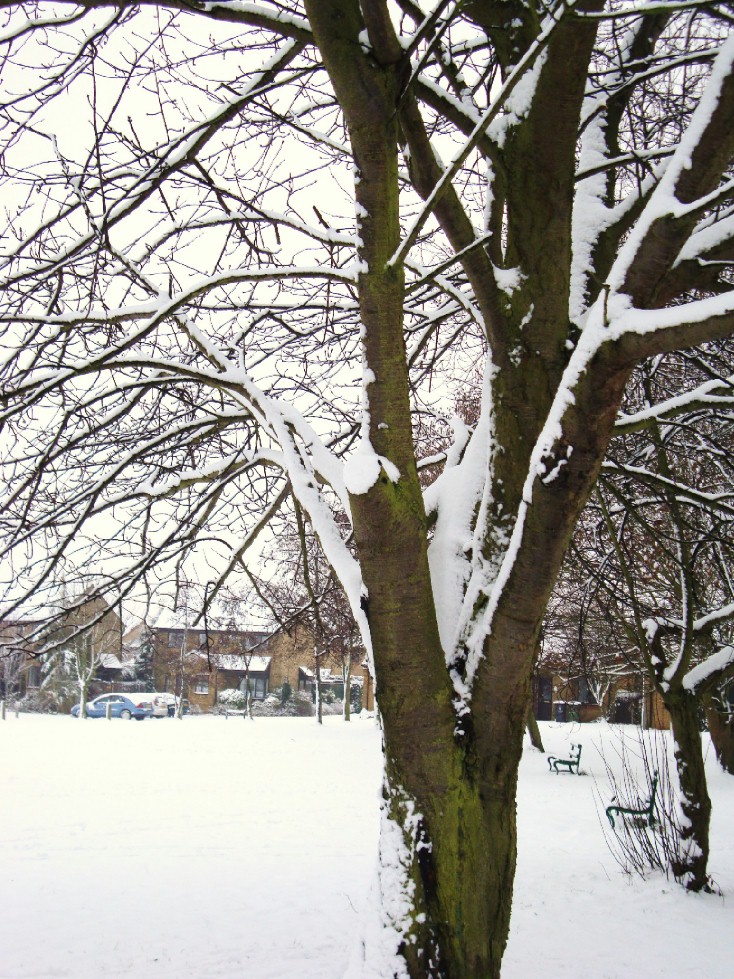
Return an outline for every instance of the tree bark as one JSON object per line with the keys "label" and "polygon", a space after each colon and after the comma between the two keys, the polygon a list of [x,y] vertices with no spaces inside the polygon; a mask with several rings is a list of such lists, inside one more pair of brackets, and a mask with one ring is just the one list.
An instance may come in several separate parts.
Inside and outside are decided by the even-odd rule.
{"label": "tree bark", "polygon": [[711,811],[711,802],[707,788],[701,737],[699,729],[698,700],[686,691],[680,690],[666,695],[665,703],[670,714],[675,747],[675,755],[682,797],[681,804],[683,819],[680,857],[673,865],[673,872],[684,884],[688,890],[697,891],[708,888],[707,868],[709,853],[709,831]]}
{"label": "tree bark", "polygon": [[87,712],[86,708],[88,685],[86,681],[80,681],[80,707],[79,716],[82,720],[87,718]]}
{"label": "tree bark", "polygon": [[532,746],[537,750],[544,753],[545,751],[538,723],[531,705],[528,711],[527,722],[527,729],[530,736]]}

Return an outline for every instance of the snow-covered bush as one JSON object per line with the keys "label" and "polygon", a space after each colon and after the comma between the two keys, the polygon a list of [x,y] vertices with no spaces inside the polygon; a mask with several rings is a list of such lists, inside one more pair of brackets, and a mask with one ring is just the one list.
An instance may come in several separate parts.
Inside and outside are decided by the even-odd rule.
{"label": "snow-covered bush", "polygon": [[288,700],[284,703],[278,693],[272,693],[262,701],[256,701],[253,705],[253,716],[296,716],[309,717],[314,715],[314,706],[309,695],[300,691],[293,691]]}
{"label": "snow-covered bush", "polygon": [[343,701],[333,697],[329,700],[325,699],[322,703],[322,715],[339,715],[343,714],[344,707],[343,706]]}
{"label": "snow-covered bush", "polygon": [[20,711],[32,713],[54,713],[66,712],[60,705],[58,699],[48,692],[42,689],[38,690],[30,690],[21,698],[13,702],[13,707],[17,706]]}
{"label": "snow-covered bush", "polygon": [[233,688],[220,691],[217,698],[219,706],[225,709],[234,710],[245,710],[245,694],[237,688]]}

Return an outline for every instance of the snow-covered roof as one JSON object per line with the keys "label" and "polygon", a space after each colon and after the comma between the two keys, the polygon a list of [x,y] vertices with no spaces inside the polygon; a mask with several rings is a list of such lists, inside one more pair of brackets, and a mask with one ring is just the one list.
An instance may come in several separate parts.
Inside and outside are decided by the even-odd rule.
{"label": "snow-covered roof", "polygon": [[117,655],[112,653],[101,653],[99,657],[99,663],[101,667],[108,669],[116,669],[123,670],[123,664]]}
{"label": "snow-covered roof", "polygon": [[[321,682],[325,684],[336,683],[342,683],[344,679],[341,673],[333,673],[327,669],[321,668],[320,675]],[[304,678],[311,680],[315,680],[315,675],[313,670],[308,667],[302,666],[298,666],[299,672],[303,674]],[[351,676],[352,682],[362,682],[362,678]]]}
{"label": "snow-covered roof", "polygon": [[265,672],[269,669],[272,657],[266,656],[248,656],[236,654],[216,654],[211,657],[219,669],[244,672],[249,669],[249,673],[258,672]]}
{"label": "snow-covered roof", "polygon": [[235,620],[211,612],[206,623],[203,615],[197,610],[192,609],[187,613],[183,610],[160,609],[148,617],[147,624],[150,628],[158,630],[181,631],[188,629],[192,632],[208,630],[211,634],[220,633],[230,633],[238,635],[250,634],[259,639],[267,637],[271,632],[242,618]]}

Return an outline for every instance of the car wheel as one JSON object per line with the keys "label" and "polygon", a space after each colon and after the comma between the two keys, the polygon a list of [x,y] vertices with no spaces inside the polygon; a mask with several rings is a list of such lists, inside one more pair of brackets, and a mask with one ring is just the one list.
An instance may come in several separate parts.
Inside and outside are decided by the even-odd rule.
{"label": "car wheel", "polygon": [[132,716],[131,712],[129,710],[125,709],[120,712],[120,718],[126,720],[130,720]]}

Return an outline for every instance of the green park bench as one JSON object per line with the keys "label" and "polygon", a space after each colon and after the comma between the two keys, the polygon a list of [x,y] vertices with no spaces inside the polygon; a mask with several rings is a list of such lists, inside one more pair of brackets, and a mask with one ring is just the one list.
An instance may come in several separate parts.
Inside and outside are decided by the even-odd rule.
{"label": "green park bench", "polygon": [[625,816],[632,816],[638,819],[645,817],[649,826],[652,827],[655,822],[655,809],[656,793],[658,782],[658,772],[655,770],[652,781],[650,798],[646,803],[640,802],[637,807],[628,807],[617,804],[612,804],[606,808],[606,814],[610,822],[611,828],[615,827],[613,812]]}
{"label": "green park bench", "polygon": [[576,745],[572,744],[569,753],[570,757],[566,759],[553,756],[548,757],[549,770],[558,774],[561,768],[566,768],[569,774],[575,770],[576,774],[580,774],[579,766],[582,747],[581,743]]}

